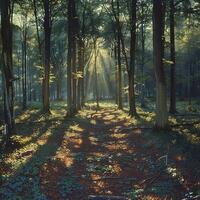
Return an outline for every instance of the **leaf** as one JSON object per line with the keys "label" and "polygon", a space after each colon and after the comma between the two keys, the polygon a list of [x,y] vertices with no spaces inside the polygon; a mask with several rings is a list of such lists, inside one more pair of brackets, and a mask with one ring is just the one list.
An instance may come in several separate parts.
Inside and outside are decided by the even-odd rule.
{"label": "leaf", "polygon": [[163,63],[169,65],[175,64],[174,63],[174,62],[170,60],[164,59],[163,57]]}

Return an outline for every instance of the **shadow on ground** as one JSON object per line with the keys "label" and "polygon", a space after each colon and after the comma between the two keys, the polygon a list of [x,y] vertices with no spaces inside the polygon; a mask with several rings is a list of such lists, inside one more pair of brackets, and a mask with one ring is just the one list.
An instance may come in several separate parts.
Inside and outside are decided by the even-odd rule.
{"label": "shadow on ground", "polygon": [[[119,196],[128,197],[131,199],[180,199],[190,195],[194,196],[198,195],[199,180],[198,161],[195,156],[192,164],[184,151],[177,150],[173,145],[169,148],[170,139],[163,146],[160,139],[156,139],[155,134],[150,130],[134,129],[133,122],[126,114],[113,108],[103,108],[97,111],[90,109],[82,110],[76,117],[69,119],[62,118],[48,121],[38,120],[37,115],[28,117],[29,121],[34,119],[37,123],[32,124],[28,123],[29,127],[26,127],[26,120],[18,124],[18,140],[22,143],[19,149],[9,153],[3,158],[1,168],[0,197],[5,200],[14,199],[62,200],[66,199],[73,200],[87,200],[89,195],[99,196]],[[166,154],[168,159],[166,164],[165,158]]]}

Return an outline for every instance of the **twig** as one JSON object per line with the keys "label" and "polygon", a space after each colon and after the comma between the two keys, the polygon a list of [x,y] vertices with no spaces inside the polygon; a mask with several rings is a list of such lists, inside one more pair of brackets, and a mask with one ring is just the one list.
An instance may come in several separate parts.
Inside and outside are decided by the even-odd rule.
{"label": "twig", "polygon": [[145,184],[147,181],[151,181],[148,183],[147,184],[145,187],[145,188],[150,184],[151,184],[160,177],[161,173],[160,171],[157,175],[146,179],[141,182],[141,184]]}
{"label": "twig", "polygon": [[121,196],[116,196],[102,195],[89,195],[88,198],[88,200],[102,200],[100,199],[104,200],[106,199],[109,200],[129,200],[125,197]]}
{"label": "twig", "polygon": [[104,176],[99,178],[93,179],[89,178],[86,176],[71,176],[74,178],[89,179],[87,180],[94,181],[99,181],[107,179],[109,179],[113,180],[111,179],[115,180],[122,179],[126,179],[123,181],[134,181],[137,179],[135,178],[131,177],[133,178],[129,177],[131,178],[123,177],[118,177]]}

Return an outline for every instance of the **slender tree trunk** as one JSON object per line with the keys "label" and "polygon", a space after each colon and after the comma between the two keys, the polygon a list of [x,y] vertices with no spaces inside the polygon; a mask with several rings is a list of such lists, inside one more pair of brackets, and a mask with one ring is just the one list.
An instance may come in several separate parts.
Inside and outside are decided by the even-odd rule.
{"label": "slender tree trunk", "polygon": [[141,74],[142,84],[141,99],[141,107],[145,107],[145,86],[144,73],[145,57],[145,24],[144,20],[145,16],[144,11],[144,4],[143,2],[141,6],[142,8],[141,7],[142,13],[142,18],[141,33],[141,40],[142,46],[141,61]]}
{"label": "slender tree trunk", "polygon": [[72,106],[72,40],[73,30],[72,32],[73,24],[73,15],[72,10],[73,6],[72,4],[72,0],[69,0],[68,3],[68,47],[67,64],[67,100],[68,114],[70,117],[73,113]]}
{"label": "slender tree trunk", "polygon": [[51,19],[50,13],[50,9],[49,0],[44,0],[44,9],[45,13],[44,18],[44,33],[45,37],[44,41],[45,43],[44,56],[44,69],[43,86],[43,110],[45,113],[49,113],[50,111],[50,99],[49,101],[50,93],[49,85],[50,71],[50,49],[51,31],[51,22],[50,17]]}
{"label": "slender tree trunk", "polygon": [[[18,78],[17,83],[17,85],[18,89],[16,95],[17,93],[18,98],[18,102],[21,103],[21,82],[20,78]],[[20,77],[21,76],[20,71],[20,67],[22,66],[17,66],[17,77]],[[21,55],[18,51],[17,56],[18,63],[19,63],[21,58],[20,55]]]}
{"label": "slender tree trunk", "polygon": [[118,69],[117,54],[117,40],[116,38],[114,45],[114,51],[115,65],[115,79],[116,85],[115,100],[116,104],[118,105]]}
{"label": "slender tree trunk", "polygon": [[29,89],[28,101],[31,102],[32,102],[32,80],[33,82],[32,78],[32,74],[30,61],[28,58],[28,69],[27,67],[28,71],[28,76],[27,77],[28,81]]}
{"label": "slender tree trunk", "polygon": [[41,58],[39,59],[41,59],[41,63],[43,63],[42,54],[42,47],[39,31],[38,18],[38,14],[37,9],[36,0],[33,0],[34,13],[35,17],[35,23],[36,27],[37,37],[38,47]]}
{"label": "slender tree trunk", "polygon": [[83,76],[84,70],[83,72],[84,68],[84,61],[83,54],[84,48],[84,44],[81,38],[80,37],[79,35],[78,44],[78,64],[79,62],[78,66],[79,64],[78,70],[80,74],[81,72],[82,77],[79,77],[78,80],[78,85],[77,100],[77,109],[80,110],[82,105],[82,93],[81,95],[82,91],[81,92],[82,88],[83,80],[84,74]]}
{"label": "slender tree trunk", "polygon": [[114,40],[113,49],[114,53],[115,69],[115,102],[118,106],[118,68],[117,53],[117,40],[118,42],[117,38],[117,22],[115,23],[114,21],[113,23],[114,36]]}
{"label": "slender tree trunk", "polygon": [[163,0],[154,0],[153,3],[153,38],[154,58],[154,62],[156,81],[156,122],[155,127],[158,129],[165,129],[168,125],[167,101],[165,73],[163,67],[164,47],[164,11],[165,13],[164,4]]}
{"label": "slender tree trunk", "polygon": [[85,60],[85,49],[86,51],[85,44],[85,32],[86,26],[85,28],[86,12],[87,2],[85,2],[83,11],[82,16],[82,27],[79,23],[79,29],[81,29],[80,32],[81,32],[79,38],[80,46],[81,46],[80,48],[82,49],[78,49],[82,52],[80,52],[81,56],[81,60],[80,62],[82,77],[80,80],[79,85],[80,83],[80,99],[81,107],[85,106],[84,105],[85,97],[85,89],[84,85],[85,83],[85,79],[84,68],[86,63],[85,62],[86,58]]}
{"label": "slender tree trunk", "polygon": [[118,107],[119,109],[123,109],[122,100],[122,74],[121,57],[121,43],[120,26],[120,15],[119,4],[119,0],[117,0],[117,49],[118,65]]}
{"label": "slender tree trunk", "polygon": [[23,39],[22,44],[22,79],[23,99],[22,108],[24,111],[27,107],[27,30],[24,24],[23,27],[23,31],[22,35]]}
{"label": "slender tree trunk", "polygon": [[129,87],[129,114],[132,116],[136,115],[135,97],[135,89],[134,85],[135,81],[135,60],[136,42],[136,10],[137,0],[132,0],[131,7],[131,36],[130,53],[130,68],[128,69]]}
{"label": "slender tree trunk", "polygon": [[4,118],[7,129],[7,133],[8,139],[12,135],[14,127],[14,92],[13,81],[14,81],[12,65],[12,38],[11,17],[11,2],[7,0],[2,0],[0,4],[1,8],[1,27],[2,47],[2,54],[3,68],[2,72],[4,85]]}
{"label": "slender tree trunk", "polygon": [[98,54],[97,45],[97,41],[94,41],[94,68],[95,82],[95,92],[96,100],[97,110],[99,107],[99,94],[98,79],[97,64],[97,58]]}
{"label": "slender tree trunk", "polygon": [[[39,29],[38,14],[36,0],[33,0],[33,5],[34,11],[35,21],[37,36],[38,47],[40,58],[41,65],[44,69],[44,53],[42,48],[43,48],[40,36]],[[41,87],[42,94],[38,99],[40,102],[41,100],[42,99],[43,102],[44,98],[42,97],[41,99],[41,96],[43,95],[44,91],[43,93],[44,85],[44,80],[42,80]]]}
{"label": "slender tree trunk", "polygon": [[191,89],[191,70],[192,66],[191,68],[191,63],[189,63],[188,74],[188,82],[187,93],[188,99],[188,103],[190,106],[192,102],[191,99],[191,92],[192,94]]}
{"label": "slender tree trunk", "polygon": [[81,105],[83,108],[85,101],[85,86],[84,88],[85,82],[85,76],[84,72],[85,62],[85,44],[83,41],[82,54],[82,70],[81,68],[82,76],[83,76],[80,83],[81,87],[80,85],[81,95]]}
{"label": "slender tree trunk", "polygon": [[[72,101],[72,107],[73,113],[76,113],[77,111],[77,66],[76,68],[77,64],[76,62],[77,60],[77,54],[76,56],[77,48],[77,41],[76,34],[77,33],[73,32],[72,41],[72,68],[73,80],[72,80],[73,82],[72,87],[73,85],[72,98],[73,98]],[[74,20],[75,16],[74,18],[73,16],[73,22]],[[72,23],[74,24],[73,26],[76,24]]]}
{"label": "slender tree trunk", "polygon": [[174,12],[175,14],[174,0],[170,0],[170,54],[172,65],[171,63],[170,78],[170,108],[169,110],[171,114],[175,114],[176,112],[176,88],[175,71],[176,60],[175,57],[175,29]]}

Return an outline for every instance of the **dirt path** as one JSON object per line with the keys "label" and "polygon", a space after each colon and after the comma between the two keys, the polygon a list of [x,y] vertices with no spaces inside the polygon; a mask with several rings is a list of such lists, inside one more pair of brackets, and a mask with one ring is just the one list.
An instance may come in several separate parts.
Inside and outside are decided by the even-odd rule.
{"label": "dirt path", "polygon": [[[159,148],[146,138],[144,131],[138,129],[134,129],[130,120],[123,112],[113,109],[104,108],[99,111],[87,110],[81,111],[80,115],[70,120],[69,125],[62,122],[52,125],[55,132],[51,136],[47,135],[43,135],[35,140],[40,148],[33,152],[32,156],[26,164],[11,178],[3,185],[0,194],[4,195],[2,199],[15,199],[11,194],[9,198],[5,193],[6,190],[18,196],[22,199],[38,199],[63,200],[67,199],[72,200],[81,200],[88,199],[89,195],[100,196],[97,198],[91,196],[91,199],[107,199],[102,196],[117,196],[128,197],[131,199],[181,199],[187,195],[196,196],[191,191],[195,190],[198,186],[198,177],[195,177],[192,170],[189,170],[190,180],[185,180],[189,174],[181,175],[183,163],[179,166],[181,162],[174,160],[170,154],[168,157],[168,164],[166,167],[165,157],[161,157],[167,154],[164,149]],[[17,192],[11,185],[17,182]],[[28,188],[33,184],[34,192]]]}

